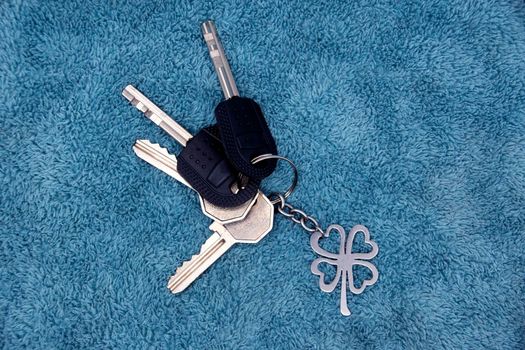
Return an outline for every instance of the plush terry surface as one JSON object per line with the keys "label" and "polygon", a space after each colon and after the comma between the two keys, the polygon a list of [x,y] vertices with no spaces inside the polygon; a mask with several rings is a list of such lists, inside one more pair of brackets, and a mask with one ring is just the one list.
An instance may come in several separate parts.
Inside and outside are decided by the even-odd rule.
{"label": "plush terry surface", "polygon": [[[525,11],[523,1],[323,2],[219,2],[83,1],[4,1],[0,4],[1,222],[0,310],[1,348],[25,348],[258,348],[388,349],[397,348],[525,348],[525,239],[524,235],[525,155]],[[339,293],[323,294],[309,268],[314,257],[305,234],[281,217],[277,218],[274,231],[257,246],[235,247],[184,293],[172,296],[166,288],[167,279],[179,264],[196,252],[210,233],[192,192],[137,158],[130,148],[136,138],[150,138],[178,152],[178,145],[128,104],[119,93],[131,82],[193,132],[211,122],[213,108],[222,98],[198,25],[205,18],[215,18],[241,92],[260,101],[281,153],[295,160],[301,171],[301,184],[291,200],[325,224],[340,223],[348,229],[359,222],[368,226],[381,251],[375,261],[381,275],[379,282],[359,296],[347,298],[354,315],[346,319],[338,313]],[[273,184],[286,186],[287,179]]]}

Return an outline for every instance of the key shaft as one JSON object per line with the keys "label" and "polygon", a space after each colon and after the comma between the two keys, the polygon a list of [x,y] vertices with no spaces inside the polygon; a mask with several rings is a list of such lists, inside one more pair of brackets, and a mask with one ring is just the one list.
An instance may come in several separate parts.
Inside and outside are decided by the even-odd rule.
{"label": "key shaft", "polygon": [[214,222],[209,228],[214,232],[202,246],[199,253],[193,256],[190,260],[185,262],[177,269],[175,274],[169,279],[168,288],[174,293],[182,292],[186,288],[201,275],[230,248],[237,243],[249,243],[253,244],[257,243],[267,235],[271,230],[273,226],[274,212],[274,208],[270,201],[266,196],[259,192],[255,205],[244,220],[225,225]]}
{"label": "key shaft", "polygon": [[122,92],[123,96],[134,106],[142,112],[152,121],[185,147],[187,143],[193,136],[184,128],[176,122],[132,85],[128,85]]}
{"label": "key shaft", "polygon": [[234,96],[240,96],[230,67],[221,42],[218,35],[214,22],[209,20],[202,23],[201,27],[204,38],[208,48],[209,54],[213,64],[221,86],[225,98],[228,99]]}

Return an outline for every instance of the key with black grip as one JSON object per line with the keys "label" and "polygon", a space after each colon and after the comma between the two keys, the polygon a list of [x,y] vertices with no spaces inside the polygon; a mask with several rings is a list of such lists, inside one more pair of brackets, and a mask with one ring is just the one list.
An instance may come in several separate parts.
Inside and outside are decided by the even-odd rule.
{"label": "key with black grip", "polygon": [[137,108],[179,142],[184,148],[178,156],[176,164],[178,173],[205,201],[222,208],[231,208],[240,206],[254,199],[259,188],[260,180],[253,178],[242,189],[238,187],[237,181],[238,171],[232,167],[224,152],[217,128],[215,126],[204,128],[193,136],[185,129],[171,118],[133,86],[127,86],[123,92],[124,96]]}
{"label": "key with black grip", "polygon": [[260,180],[270,175],[276,168],[276,159],[271,159],[253,165],[252,160],[256,157],[263,154],[277,154],[276,144],[260,107],[254,100],[246,97],[240,97],[227,59],[213,21],[206,21],[201,26],[204,38],[212,61],[225,97],[224,101],[220,102],[215,109],[215,115],[225,153],[231,163],[241,174],[242,184],[246,185],[247,178],[251,179]]}
{"label": "key with black grip", "polygon": [[210,126],[202,129],[189,141],[177,158],[178,162],[177,170],[192,186],[201,196],[213,204],[222,207],[235,207],[253,199],[258,190],[261,181],[253,177],[240,189],[237,182],[238,172],[230,163],[227,159],[216,126]]}

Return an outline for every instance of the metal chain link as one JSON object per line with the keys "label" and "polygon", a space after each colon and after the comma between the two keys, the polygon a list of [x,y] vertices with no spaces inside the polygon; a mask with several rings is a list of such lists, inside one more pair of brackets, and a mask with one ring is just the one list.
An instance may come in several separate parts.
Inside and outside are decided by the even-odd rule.
{"label": "metal chain link", "polygon": [[317,220],[313,217],[308,215],[303,211],[294,207],[288,203],[283,195],[278,193],[274,193],[269,196],[277,210],[280,214],[294,222],[301,225],[303,229],[309,233],[320,232],[318,233],[324,234],[324,231],[319,224]]}
{"label": "metal chain link", "polygon": [[286,161],[292,168],[294,176],[292,184],[284,194],[278,193],[273,193],[268,196],[268,198],[280,214],[296,223],[301,225],[304,230],[311,234],[317,232],[324,234],[324,231],[314,217],[308,215],[303,211],[294,207],[286,202],[286,200],[293,192],[298,182],[298,172],[294,163],[288,158],[281,156],[269,154],[264,154],[252,159],[252,165],[264,160],[273,159]]}

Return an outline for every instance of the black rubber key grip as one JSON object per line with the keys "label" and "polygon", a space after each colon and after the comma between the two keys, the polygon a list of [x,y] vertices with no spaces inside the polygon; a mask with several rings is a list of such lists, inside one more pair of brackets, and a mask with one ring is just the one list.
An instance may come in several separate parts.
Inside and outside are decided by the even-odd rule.
{"label": "black rubber key grip", "polygon": [[277,149],[276,144],[259,105],[253,100],[249,98],[235,96],[219,103],[215,110],[215,114],[225,152],[229,160],[237,170],[250,178],[261,180],[268,176],[275,170],[277,162],[275,159],[266,160],[252,165],[252,159],[263,154],[277,154]]}
{"label": "black rubber key grip", "polygon": [[181,176],[206,200],[215,205],[222,207],[233,207],[238,206],[254,198],[259,188],[260,181],[256,179],[251,179],[246,187],[235,194],[231,192],[231,186],[237,179],[238,171],[231,166],[227,159],[221,142],[216,135],[215,127],[203,128],[189,141],[177,158],[177,169]]}

